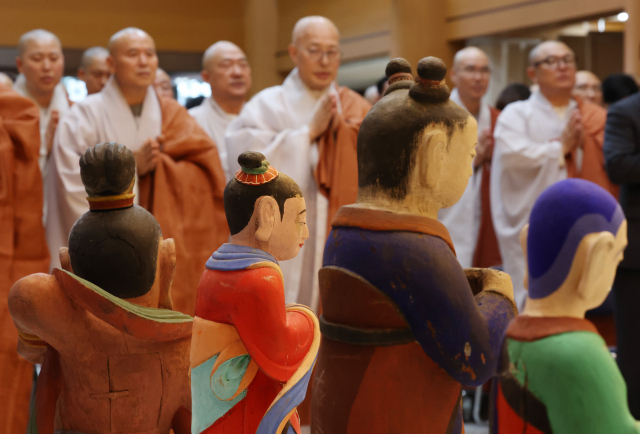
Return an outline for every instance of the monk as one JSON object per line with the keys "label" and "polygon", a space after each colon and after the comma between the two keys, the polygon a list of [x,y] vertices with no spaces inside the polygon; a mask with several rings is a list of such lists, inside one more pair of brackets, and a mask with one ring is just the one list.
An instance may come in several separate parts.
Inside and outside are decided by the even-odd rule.
{"label": "monk", "polygon": [[154,81],[153,86],[157,93],[159,97],[164,97],[176,99],[171,81],[171,77],[161,68],[157,68],[156,72],[156,76]]}
{"label": "monk", "polygon": [[41,171],[45,174],[45,169],[52,149],[55,132],[59,121],[69,110],[70,104],[66,90],[60,81],[64,71],[64,58],[60,41],[57,36],[47,30],[37,29],[26,33],[21,36],[18,43],[18,56],[15,61],[19,74],[13,86],[20,94],[36,102],[40,111],[40,154],[39,163]]}
{"label": "monk", "polygon": [[201,105],[191,108],[189,112],[199,124],[216,143],[222,164],[225,171],[225,179],[230,179],[234,173],[229,170],[225,132],[230,122],[237,117],[245,103],[252,83],[251,69],[245,54],[237,45],[227,41],[218,41],[206,50],[203,57],[201,75],[203,80],[211,86],[211,96],[204,99]]}
{"label": "monk", "polygon": [[[125,144],[134,152],[139,180],[139,203],[154,215],[166,236],[174,239],[179,260],[172,294],[175,308],[184,313],[193,314],[198,281],[210,252],[228,239],[228,228],[223,211],[222,198],[225,182],[215,144],[179,104],[174,99],[158,97],[152,86],[158,62],[153,39],[141,29],[127,28],[115,34],[110,40],[108,64],[113,73],[102,91],[75,105],[61,123],[53,151],[53,168],[47,180],[47,193],[51,199],[46,224],[49,247],[53,255],[61,247],[66,246],[71,226],[87,210],[86,193],[81,181],[78,160],[85,151],[99,142],[113,140]],[[59,267],[57,260],[52,266]]]}
{"label": "monk", "polygon": [[488,89],[491,72],[489,57],[477,47],[468,47],[456,52],[450,76],[456,87],[451,92],[451,100],[470,112],[478,122],[478,142],[476,148],[477,155],[474,161],[474,172],[461,199],[451,207],[441,210],[438,214],[438,218],[447,228],[452,237],[458,260],[463,267],[475,266],[484,268],[502,264],[491,217],[489,191],[491,163],[493,148],[493,131],[497,117],[500,112],[482,100]]}
{"label": "monk", "polygon": [[269,162],[293,178],[301,188],[307,204],[307,218],[310,223],[310,238],[297,257],[282,265],[286,302],[297,302],[318,309],[318,291],[317,274],[326,237],[328,223],[340,206],[355,202],[357,195],[356,141],[359,125],[371,106],[361,96],[345,87],[337,88],[335,81],[340,63],[339,31],[329,19],[319,16],[301,18],[294,27],[288,53],[296,66],[282,85],[263,90],[245,105],[239,117],[229,125],[226,137],[229,167],[233,166],[238,155],[245,151],[263,152]]}
{"label": "monk", "polygon": [[102,90],[111,74],[107,62],[107,58],[110,54],[106,48],[97,46],[87,49],[83,54],[81,60],[81,64],[77,72],[77,78],[85,82],[88,96]]}
{"label": "monk", "polygon": [[40,145],[39,112],[36,103],[20,95],[7,86],[0,84],[0,183],[2,190],[0,197],[0,226],[2,230],[0,237],[0,394],[3,403],[0,407],[0,434],[26,433],[29,410],[30,395],[34,370],[33,365],[16,353],[18,333],[12,323],[7,307],[8,291],[16,280],[33,273],[48,272],[49,258],[42,219],[43,188],[38,161]]}
{"label": "monk", "polygon": [[515,297],[519,306],[523,305],[525,296],[524,283],[525,264],[519,241],[519,233],[527,222],[532,206],[539,195],[550,185],[568,177],[577,177],[593,181],[617,196],[617,187],[610,182],[606,174],[602,150],[606,112],[600,106],[571,98],[575,83],[576,67],[575,54],[566,44],[556,41],[546,41],[535,47],[529,55],[528,75],[540,88],[528,100],[510,103],[499,116],[494,134],[495,142],[491,182],[491,207],[493,220],[505,271],[512,276]]}
{"label": "monk", "polygon": [[576,97],[594,104],[602,106],[603,102],[602,81],[593,73],[590,71],[582,70],[576,72],[576,80],[573,92],[574,97]]}
{"label": "monk", "polygon": [[172,305],[170,292],[176,263],[175,245],[171,239],[163,240],[159,224],[149,212],[134,204],[135,159],[131,151],[114,142],[99,144],[89,150],[80,158],[81,174],[90,208],[73,227],[68,247],[60,250],[61,269],[55,269],[52,275],[37,273],[19,280],[9,292],[9,310],[20,333],[18,352],[33,363],[43,363],[36,389],[35,408],[30,431],[42,434],[65,433],[86,434],[133,433],[180,434],[190,434],[189,351],[193,318],[171,310]]}

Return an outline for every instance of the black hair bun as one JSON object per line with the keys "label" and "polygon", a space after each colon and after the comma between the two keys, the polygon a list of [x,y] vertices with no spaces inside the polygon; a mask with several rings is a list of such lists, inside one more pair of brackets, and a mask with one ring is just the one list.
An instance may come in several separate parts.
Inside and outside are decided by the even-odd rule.
{"label": "black hair bun", "polygon": [[444,80],[447,72],[447,68],[445,64],[441,59],[434,57],[428,57],[421,59],[418,65],[418,75],[415,80],[415,83],[410,87],[409,96],[413,99],[421,103],[443,103],[449,101],[450,92]]}
{"label": "black hair bun", "polygon": [[127,192],[131,186],[135,175],[135,158],[132,152],[123,145],[113,142],[105,142],[94,146],[86,151],[80,158],[80,165],[81,179],[89,196],[110,196],[119,195]]}
{"label": "black hair bun", "polygon": [[411,66],[409,62],[403,58],[395,58],[390,61],[387,65],[385,70],[385,74],[387,78],[391,78],[394,74],[399,73],[406,73],[411,74],[412,72]]}
{"label": "black hair bun", "polygon": [[439,58],[430,56],[425,58],[421,59],[418,65],[417,71],[419,76],[423,79],[439,81],[443,80],[446,76],[447,68],[444,62]]}
{"label": "black hair bun", "polygon": [[258,152],[244,152],[240,154],[237,161],[242,168],[253,169],[257,169],[263,167],[263,162],[267,159],[264,155]]}

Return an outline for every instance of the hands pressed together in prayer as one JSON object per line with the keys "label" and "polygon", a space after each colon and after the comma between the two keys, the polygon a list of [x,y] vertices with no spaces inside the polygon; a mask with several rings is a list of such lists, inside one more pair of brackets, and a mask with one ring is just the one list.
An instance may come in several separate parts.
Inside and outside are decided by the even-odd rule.
{"label": "hands pressed together in prayer", "polygon": [[311,143],[318,139],[329,127],[334,125],[339,122],[337,108],[337,98],[335,94],[329,93],[322,98],[318,107],[309,125],[309,136]]}
{"label": "hands pressed together in prayer", "polygon": [[474,160],[474,168],[480,167],[486,163],[490,163],[492,158],[493,151],[494,145],[494,139],[492,133],[488,128],[482,131],[479,141],[476,146],[476,156]]}
{"label": "hands pressed together in prayer", "polygon": [[584,127],[581,114],[579,110],[575,110],[572,114],[570,119],[564,129],[560,140],[563,147],[563,154],[566,156],[578,147],[582,147],[584,143]]}
{"label": "hands pressed together in prayer", "polygon": [[60,116],[58,110],[52,110],[50,120],[45,133],[45,141],[47,149],[47,155],[50,155],[53,146],[53,142],[56,130],[59,122]]}
{"label": "hands pressed together in prayer", "polygon": [[154,139],[148,138],[142,147],[138,151],[134,153],[138,174],[139,177],[144,176],[155,170],[158,160],[164,144],[164,136],[160,135]]}

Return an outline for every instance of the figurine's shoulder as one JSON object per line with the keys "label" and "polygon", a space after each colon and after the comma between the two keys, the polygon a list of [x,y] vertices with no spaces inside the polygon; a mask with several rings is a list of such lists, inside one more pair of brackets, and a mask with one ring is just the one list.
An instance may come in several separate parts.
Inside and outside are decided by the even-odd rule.
{"label": "figurine's shoulder", "polygon": [[33,314],[33,310],[39,308],[45,309],[47,305],[52,311],[58,308],[60,302],[69,302],[69,298],[61,285],[55,276],[43,273],[37,273],[25,277],[17,281],[12,287],[8,296],[9,308],[13,316],[29,316]]}

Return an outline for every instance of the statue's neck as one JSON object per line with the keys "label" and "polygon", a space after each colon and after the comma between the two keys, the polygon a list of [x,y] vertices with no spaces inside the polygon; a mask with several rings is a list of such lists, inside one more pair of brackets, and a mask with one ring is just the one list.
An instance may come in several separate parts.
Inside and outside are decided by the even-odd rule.
{"label": "statue's neck", "polygon": [[418,198],[410,194],[402,200],[394,200],[385,195],[378,194],[374,195],[360,194],[356,204],[361,207],[415,215],[426,217],[436,220],[438,217],[439,205],[425,198]]}

